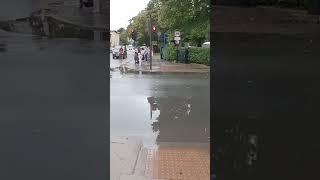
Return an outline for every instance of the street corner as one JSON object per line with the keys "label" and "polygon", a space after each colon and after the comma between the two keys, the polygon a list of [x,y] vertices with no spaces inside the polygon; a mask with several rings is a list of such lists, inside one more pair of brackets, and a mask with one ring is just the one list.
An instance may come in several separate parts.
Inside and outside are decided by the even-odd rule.
{"label": "street corner", "polygon": [[111,178],[112,180],[116,180],[120,179],[121,175],[134,175],[135,172],[138,164],[138,160],[141,154],[140,152],[142,149],[143,144],[141,139],[137,137],[111,137],[110,146],[110,161],[112,165],[110,170],[111,174]]}
{"label": "street corner", "polygon": [[150,178],[146,176],[147,166],[146,164],[148,156],[148,149],[146,148],[142,148],[137,159],[136,164],[136,165],[132,174],[122,174],[119,179],[122,180],[150,180]]}

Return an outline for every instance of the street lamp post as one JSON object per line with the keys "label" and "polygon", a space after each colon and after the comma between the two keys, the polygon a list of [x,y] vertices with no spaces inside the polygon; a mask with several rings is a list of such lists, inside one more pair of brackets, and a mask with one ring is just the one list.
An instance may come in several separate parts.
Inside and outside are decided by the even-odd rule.
{"label": "street lamp post", "polygon": [[150,38],[149,36],[150,44],[150,54],[149,52],[150,56],[150,70],[152,70],[152,55],[153,51],[152,40],[152,23],[151,14],[149,15],[150,19],[149,30]]}

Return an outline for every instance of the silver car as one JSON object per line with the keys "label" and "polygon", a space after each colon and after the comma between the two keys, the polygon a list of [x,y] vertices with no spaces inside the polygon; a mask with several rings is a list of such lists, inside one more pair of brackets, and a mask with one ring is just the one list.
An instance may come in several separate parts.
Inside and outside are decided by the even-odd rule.
{"label": "silver car", "polygon": [[113,59],[118,59],[119,57],[119,53],[121,46],[116,46],[112,51]]}

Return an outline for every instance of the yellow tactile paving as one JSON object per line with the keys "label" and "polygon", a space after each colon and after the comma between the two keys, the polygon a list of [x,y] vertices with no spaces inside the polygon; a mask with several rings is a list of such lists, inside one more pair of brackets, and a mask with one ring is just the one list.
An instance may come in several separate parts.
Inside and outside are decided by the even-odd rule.
{"label": "yellow tactile paving", "polygon": [[149,150],[147,159],[146,170],[146,174],[149,178],[154,180],[158,179],[167,180],[210,180],[210,163],[209,150],[201,148],[174,147],[161,147],[157,150]]}

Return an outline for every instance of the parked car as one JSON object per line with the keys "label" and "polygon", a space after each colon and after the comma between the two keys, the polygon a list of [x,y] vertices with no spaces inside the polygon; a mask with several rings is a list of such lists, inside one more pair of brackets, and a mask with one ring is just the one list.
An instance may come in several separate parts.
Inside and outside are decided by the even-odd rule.
{"label": "parked car", "polygon": [[117,47],[113,48],[112,52],[113,58],[114,59],[118,59],[119,57],[119,53],[121,46],[115,46]]}

